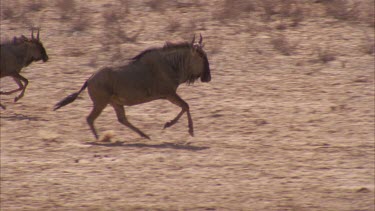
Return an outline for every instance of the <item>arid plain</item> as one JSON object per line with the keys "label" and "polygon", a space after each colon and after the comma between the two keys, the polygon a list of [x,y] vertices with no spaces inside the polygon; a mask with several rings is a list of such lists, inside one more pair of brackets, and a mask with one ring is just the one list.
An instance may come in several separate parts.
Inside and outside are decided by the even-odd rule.
{"label": "arid plain", "polygon": [[[37,62],[24,69],[21,74],[30,81],[24,97],[16,103],[12,101],[15,96],[1,96],[1,102],[8,108],[1,111],[1,210],[185,210],[364,210],[374,210],[374,44],[373,1],[306,1],[238,1],[157,1],[103,0],[16,1],[2,0],[1,5],[1,39],[5,40],[23,34],[30,37],[30,26],[41,27],[41,38],[50,59],[47,63]],[[144,49],[161,46],[167,41],[188,41],[198,33],[202,33],[211,68],[212,82],[180,86],[178,93],[190,106],[195,129],[195,137],[189,137],[186,115],[171,128],[163,130],[164,123],[172,119],[181,109],[164,100],[125,108],[129,121],[151,136],[151,140],[143,139],[119,123],[112,108],[108,106],[95,123],[99,133],[112,135],[109,142],[95,141],[85,121],[93,105],[86,91],[73,103],[57,111],[52,110],[54,104],[66,96],[78,90],[86,79],[101,67],[124,63]],[[10,78],[1,78],[1,90],[9,90],[17,87]]]}

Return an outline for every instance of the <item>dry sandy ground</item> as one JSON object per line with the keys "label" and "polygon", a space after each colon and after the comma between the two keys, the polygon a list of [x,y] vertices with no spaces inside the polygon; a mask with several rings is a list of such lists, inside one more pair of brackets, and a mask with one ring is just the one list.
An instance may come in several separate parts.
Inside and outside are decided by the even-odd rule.
{"label": "dry sandy ground", "polygon": [[[71,29],[72,20],[63,20],[53,3],[49,3],[39,11],[26,13],[29,21],[42,26],[41,38],[51,59],[46,63],[34,63],[22,71],[30,82],[24,98],[13,104],[13,96],[2,96],[1,100],[8,108],[1,113],[1,211],[22,210],[322,210],[374,210],[374,56],[363,52],[366,39],[374,36],[373,28],[366,25],[338,20],[320,15],[321,5],[316,3],[316,14],[311,14],[296,27],[288,27],[284,30],[274,29],[278,21],[263,22],[258,19],[240,18],[224,23],[215,19],[217,1],[202,4],[200,8],[185,6],[155,12],[141,2],[130,4],[129,22],[120,22],[130,34],[144,26],[136,42],[116,42],[104,36],[104,20],[102,14],[117,2],[87,1],[81,12],[89,21],[88,29],[75,31]],[[191,36],[194,32],[203,34],[212,70],[212,81],[207,84],[198,82],[191,86],[181,85],[178,93],[190,104],[196,137],[189,137],[186,115],[172,128],[162,130],[163,125],[180,111],[166,100],[125,108],[130,121],[151,136],[152,140],[142,139],[117,122],[114,111],[108,106],[95,124],[100,134],[111,132],[115,134],[110,143],[95,141],[85,121],[92,105],[86,92],[72,104],[56,112],[52,111],[53,105],[68,94],[78,90],[86,79],[101,66],[115,64],[116,57],[129,58],[145,48],[162,45],[165,40],[182,40]],[[1,21],[2,38],[29,33],[24,23],[7,19]],[[271,40],[281,33],[296,46],[290,56],[283,55],[272,47]],[[325,63],[318,60],[318,48],[335,55],[335,60]],[[1,80],[1,90],[8,90],[15,87],[12,80],[5,78]],[[178,31],[166,30],[171,24],[171,19],[179,21]],[[187,33],[192,27],[194,31]]]}

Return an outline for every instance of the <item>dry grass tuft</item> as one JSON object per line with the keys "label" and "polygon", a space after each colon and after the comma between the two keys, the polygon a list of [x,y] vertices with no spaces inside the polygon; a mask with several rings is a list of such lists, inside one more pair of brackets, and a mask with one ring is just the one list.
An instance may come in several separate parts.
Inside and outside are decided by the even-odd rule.
{"label": "dry grass tuft", "polygon": [[60,11],[61,15],[61,19],[65,20],[69,19],[70,15],[75,12],[76,4],[75,0],[57,0],[56,4],[55,5]]}
{"label": "dry grass tuft", "polygon": [[177,19],[171,18],[168,19],[168,24],[166,28],[167,31],[171,33],[177,32],[181,27],[181,24]]}
{"label": "dry grass tuft", "polygon": [[273,15],[275,15],[279,13],[277,9],[278,9],[279,1],[280,0],[264,0],[260,2],[260,5],[263,11],[263,15],[264,21],[269,21],[271,20]]}
{"label": "dry grass tuft", "polygon": [[357,19],[358,17],[358,10],[359,2],[350,3],[348,0],[332,0],[330,1],[325,1],[324,3],[326,7],[326,11],[327,15],[329,15],[339,20],[350,20]]}
{"label": "dry grass tuft", "polygon": [[106,30],[104,30],[104,36],[111,42],[107,44],[111,44],[130,43],[135,43],[143,30],[143,26],[137,31],[131,33],[126,31],[126,27],[119,27],[116,25],[107,25],[105,26]]}
{"label": "dry grass tuft", "polygon": [[362,6],[361,9],[362,15],[361,20],[365,23],[369,25],[370,27],[374,27],[375,29],[375,1],[371,0],[367,0],[360,6]]}
{"label": "dry grass tuft", "polygon": [[364,53],[368,54],[369,55],[374,55],[375,53],[375,44],[373,41],[371,44],[370,42],[367,46],[366,44],[364,48]]}
{"label": "dry grass tuft", "polygon": [[297,46],[297,44],[294,44],[289,41],[288,40],[283,34],[279,34],[276,36],[272,37],[271,42],[272,45],[274,49],[278,51],[282,54],[288,56],[292,55],[294,53]]}
{"label": "dry grass tuft", "polygon": [[112,130],[108,130],[110,131],[105,131],[102,136],[99,140],[101,141],[99,142],[111,142],[111,139],[115,137],[115,132]]}
{"label": "dry grass tuft", "polygon": [[326,12],[327,16],[331,16],[339,20],[361,22],[367,24],[372,27],[375,27],[375,11],[374,13],[375,2],[372,0],[353,1],[347,0],[321,0],[316,2],[325,4]]}
{"label": "dry grass tuft", "polygon": [[165,12],[165,10],[167,2],[166,0],[150,0],[146,2],[145,1],[146,6],[147,6],[153,11],[155,11],[163,13]]}
{"label": "dry grass tuft", "polygon": [[367,35],[365,36],[367,37],[363,40],[363,44],[359,47],[361,47],[361,51],[365,54],[371,55],[375,54],[375,42],[374,38]]}
{"label": "dry grass tuft", "polygon": [[2,10],[0,11],[2,11],[1,15],[1,19],[4,20],[11,19],[15,16],[15,12],[14,11],[11,7],[7,6],[6,7],[2,6]]}
{"label": "dry grass tuft", "polygon": [[28,5],[27,6],[27,7],[30,11],[35,12],[42,10],[44,6],[44,2],[41,0],[33,0],[31,1],[30,1]]}
{"label": "dry grass tuft", "polygon": [[129,33],[126,29],[128,24],[133,21],[129,18],[130,9],[128,0],[118,0],[119,4],[111,7],[106,10],[103,14],[104,22],[104,36],[108,38],[111,42],[106,44],[117,44],[127,42],[134,43],[138,38],[138,37],[143,30],[143,24],[137,32]]}
{"label": "dry grass tuft", "polygon": [[116,23],[122,18],[122,14],[120,13],[119,13],[113,9],[109,9],[105,11],[104,11],[102,15],[104,19],[107,24],[112,24]]}
{"label": "dry grass tuft", "polygon": [[1,16],[1,20],[9,20],[13,22],[17,22],[22,20],[24,17],[24,8],[28,6],[29,5],[26,5],[20,4],[18,0],[11,1],[7,0],[8,1],[2,0],[0,4]]}
{"label": "dry grass tuft", "polygon": [[336,56],[331,51],[324,49],[323,51],[320,47],[318,50],[318,61],[322,62],[323,63],[328,63],[328,62],[336,60]]}
{"label": "dry grass tuft", "polygon": [[286,30],[287,29],[287,25],[283,22],[281,22],[277,24],[275,28],[278,30],[283,31],[281,30]]}
{"label": "dry grass tuft", "polygon": [[256,9],[256,5],[255,3],[251,1],[233,0],[225,0],[222,5],[213,15],[215,19],[219,21],[224,23],[228,23],[233,20],[237,19],[243,16],[255,11]]}
{"label": "dry grass tuft", "polygon": [[374,1],[372,0],[355,1],[343,0],[332,0],[330,1],[325,1],[323,2],[326,8],[326,14],[335,18],[339,20],[350,21],[361,22],[369,25],[370,26],[375,27],[375,22]]}
{"label": "dry grass tuft", "polygon": [[80,13],[79,13],[78,17],[76,17],[73,21],[72,30],[75,31],[83,31],[87,29],[89,27],[90,23],[89,17],[84,14]]}
{"label": "dry grass tuft", "polygon": [[303,21],[305,17],[305,15],[303,10],[296,2],[296,6],[287,13],[287,14],[291,21],[291,25],[289,26],[295,27],[299,25],[299,23]]}
{"label": "dry grass tuft", "polygon": [[299,23],[303,21],[305,16],[304,11],[301,6],[301,5],[300,1],[296,0],[282,0],[284,1],[278,0],[264,0],[260,2],[260,6],[263,12],[263,17],[264,21],[271,21],[273,16],[277,15],[278,19],[289,19],[291,22],[290,26],[295,27],[299,25]]}
{"label": "dry grass tuft", "polygon": [[107,9],[102,15],[106,23],[107,24],[111,24],[109,25],[115,24],[117,25],[122,21],[126,22],[127,17],[130,12],[129,7],[129,3],[126,1],[120,1],[120,3],[119,5],[113,6]]}

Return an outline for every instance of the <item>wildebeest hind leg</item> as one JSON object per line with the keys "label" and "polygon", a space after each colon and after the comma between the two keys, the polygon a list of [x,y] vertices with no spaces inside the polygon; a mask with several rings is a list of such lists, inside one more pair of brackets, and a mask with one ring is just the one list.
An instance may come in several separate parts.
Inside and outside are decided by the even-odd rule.
{"label": "wildebeest hind leg", "polygon": [[104,108],[106,107],[107,103],[99,103],[95,104],[94,102],[94,106],[91,112],[86,119],[89,126],[96,139],[100,138],[99,137],[94,126],[94,122],[96,118],[100,115]]}
{"label": "wildebeest hind leg", "polygon": [[149,139],[150,139],[150,137],[144,133],[139,129],[131,124],[127,119],[125,115],[125,111],[123,106],[115,103],[110,104],[112,105],[115,111],[119,122],[124,125],[128,127],[137,133],[142,137]]}
{"label": "wildebeest hind leg", "polygon": [[166,98],[174,104],[182,108],[182,109],[178,115],[172,120],[166,123],[164,127],[165,128],[169,127],[175,124],[185,112],[187,113],[189,130],[189,134],[192,136],[194,136],[193,123],[189,109],[189,105],[181,98],[176,94],[173,95]]}

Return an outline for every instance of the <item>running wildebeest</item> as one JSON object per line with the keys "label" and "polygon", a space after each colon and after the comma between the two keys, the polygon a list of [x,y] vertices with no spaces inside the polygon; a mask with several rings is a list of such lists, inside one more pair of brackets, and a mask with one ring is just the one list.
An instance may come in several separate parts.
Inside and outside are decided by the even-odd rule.
{"label": "running wildebeest", "polygon": [[[18,91],[22,90],[21,93],[13,100],[16,102],[23,97],[25,91],[28,84],[28,80],[20,75],[21,68],[29,66],[33,61],[43,60],[44,63],[48,60],[48,56],[44,47],[42,43],[39,38],[39,28],[36,36],[38,37],[34,38],[34,32],[32,29],[31,40],[22,35],[21,37],[14,37],[14,39],[1,44],[0,47],[0,78],[8,76],[12,77],[19,87],[19,88],[11,91],[1,92],[0,91],[0,95],[9,95]],[[0,108],[1,106],[5,110],[5,106],[0,103]]]}
{"label": "running wildebeest", "polygon": [[125,115],[124,105],[130,106],[148,102],[159,99],[167,99],[172,103],[182,108],[181,112],[172,120],[166,123],[164,128],[170,127],[176,123],[185,112],[187,113],[189,132],[191,136],[194,136],[193,127],[193,122],[189,110],[189,106],[176,92],[179,85],[183,83],[191,84],[199,78],[204,82],[209,82],[211,77],[208,59],[202,44],[202,36],[200,36],[199,44],[195,44],[195,39],[193,38],[192,42],[172,43],[167,42],[163,47],[148,49],[135,56],[129,64],[123,66],[113,67],[104,67],[92,75],[83,85],[80,90],[66,97],[55,105],[54,110],[73,102],[84,89],[88,86],[88,92],[90,97],[93,102],[93,109],[87,118],[87,122],[96,139],[99,139],[94,125],[94,121],[100,114],[105,107],[109,104],[114,108],[119,122],[128,127],[143,137],[150,139],[147,135],[128,121]]}

